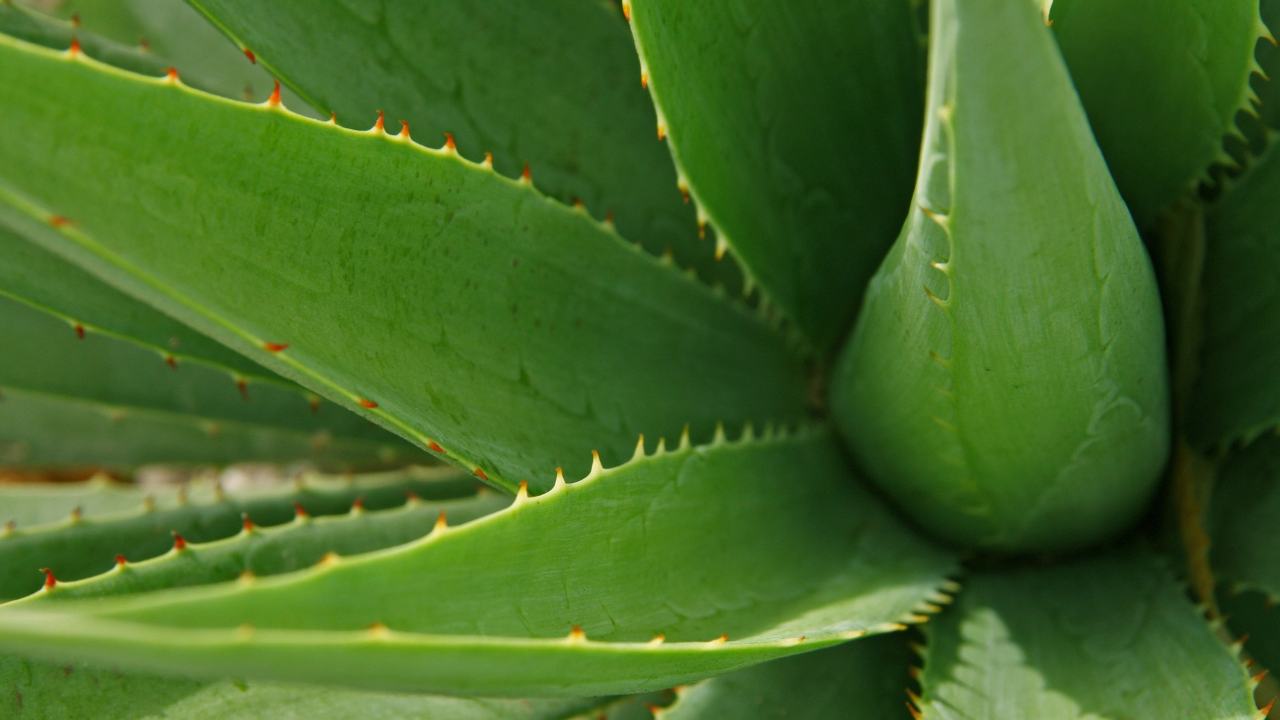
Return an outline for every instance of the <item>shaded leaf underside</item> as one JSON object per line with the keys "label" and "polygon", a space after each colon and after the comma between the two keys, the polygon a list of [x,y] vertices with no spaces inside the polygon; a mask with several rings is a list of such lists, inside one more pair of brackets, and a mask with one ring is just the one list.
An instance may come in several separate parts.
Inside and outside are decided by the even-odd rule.
{"label": "shaded leaf underside", "polygon": [[107,661],[141,671],[334,683],[374,689],[505,695],[538,694],[589,695],[657,689],[758,662],[902,627],[939,596],[954,561],[898,524],[881,504],[856,486],[826,432],[804,431],[797,435],[687,448],[636,459],[533,499],[521,496],[512,508],[402,547],[253,582],[145,594],[123,599],[24,605],[0,611],[0,646],[37,656]]}
{"label": "shaded leaf underside", "polygon": [[1199,378],[1191,400],[1188,431],[1192,440],[1203,446],[1218,446],[1251,439],[1280,423],[1280,376],[1274,370],[1280,363],[1280,287],[1274,280],[1280,272],[1280,204],[1275,201],[1280,188],[1280,153],[1272,147],[1243,177],[1229,184],[1221,200],[1207,211],[1203,283],[1204,315]]}
{"label": "shaded leaf underside", "polygon": [[[549,487],[555,466],[581,474],[593,446],[611,463],[624,458],[640,432],[673,438],[688,424],[696,438],[708,438],[716,421],[791,420],[804,414],[804,383],[799,362],[774,331],[749,311],[638,251],[603,224],[470,162],[375,131],[361,133],[332,127],[273,108],[230,103],[163,81],[130,75],[88,60],[6,39],[0,42],[1,136],[23,140],[0,143],[0,183],[18,189],[45,221],[57,214],[72,218],[46,247],[298,382],[507,487],[527,478],[534,489]],[[284,352],[266,351],[268,342],[288,346]]]}

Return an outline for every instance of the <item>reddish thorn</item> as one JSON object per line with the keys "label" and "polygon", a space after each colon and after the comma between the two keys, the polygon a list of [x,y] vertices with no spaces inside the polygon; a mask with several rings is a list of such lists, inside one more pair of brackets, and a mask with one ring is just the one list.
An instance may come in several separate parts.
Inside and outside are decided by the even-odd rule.
{"label": "reddish thorn", "polygon": [[524,181],[531,182],[531,169],[528,163],[525,163],[523,168],[521,177]]}
{"label": "reddish thorn", "polygon": [[329,117],[329,121],[332,125],[337,123],[336,112],[331,112]]}
{"label": "reddish thorn", "polygon": [[250,49],[246,47],[242,50],[244,54],[251,63],[256,64],[256,56],[254,52]]}
{"label": "reddish thorn", "polygon": [[385,114],[383,110],[377,110],[377,117],[374,125],[373,130],[379,132],[383,132],[385,123]]}
{"label": "reddish thorn", "polygon": [[374,409],[378,407],[378,403],[374,401],[365,398],[361,398],[357,401],[361,406],[367,409]]}
{"label": "reddish thorn", "polygon": [[286,344],[269,342],[263,342],[263,348],[267,351],[273,353],[277,353],[287,349],[290,345]]}
{"label": "reddish thorn", "polygon": [[484,154],[483,164],[491,168],[493,164],[493,156],[492,152],[486,151]]}
{"label": "reddish thorn", "polygon": [[483,481],[487,481],[488,477],[484,470],[478,467],[473,471],[474,475]]}
{"label": "reddish thorn", "polygon": [[181,552],[186,549],[187,544],[185,538],[180,533],[173,531],[172,533],[174,550]]}
{"label": "reddish thorn", "polygon": [[55,228],[61,228],[70,224],[71,221],[66,217],[59,215],[54,215],[49,218],[49,224]]}
{"label": "reddish thorn", "polygon": [[309,405],[311,413],[314,414],[318,413],[320,406],[320,399],[316,397],[311,397],[309,400]]}
{"label": "reddish thorn", "polygon": [[250,517],[246,511],[242,515],[242,527],[245,532],[251,532],[255,529],[255,525]]}
{"label": "reddish thorn", "polygon": [[173,355],[165,355],[165,362],[171,369],[176,370],[178,366],[178,363],[176,359]]}
{"label": "reddish thorn", "polygon": [[444,132],[445,140],[445,149],[452,150],[456,150],[456,145],[454,137],[452,133],[448,132]]}
{"label": "reddish thorn", "polygon": [[83,340],[85,337],[86,333],[85,329],[81,323],[75,323],[74,327],[74,331],[78,339]]}
{"label": "reddish thorn", "polygon": [[77,28],[81,27],[81,19],[78,12],[72,14],[70,18],[70,22],[73,28]]}
{"label": "reddish thorn", "polygon": [[48,568],[41,568],[40,571],[44,574],[45,578],[43,588],[48,591],[54,589],[58,582],[52,570]]}
{"label": "reddish thorn", "polygon": [[269,106],[274,107],[281,105],[281,92],[279,80],[274,80],[272,93],[269,97],[267,102]]}
{"label": "reddish thorn", "polygon": [[411,502],[415,502],[421,500],[419,494],[412,490],[406,490],[405,493],[407,501]]}
{"label": "reddish thorn", "polygon": [[247,380],[243,378],[237,378],[235,381],[237,388],[243,400],[247,401],[250,399],[249,396]]}
{"label": "reddish thorn", "polygon": [[300,502],[295,501],[293,505],[295,512],[296,517],[304,518],[309,516],[309,514],[302,504]]}
{"label": "reddish thorn", "polygon": [[364,500],[363,496],[357,496],[353,501],[351,507],[351,511],[362,511],[365,507]]}
{"label": "reddish thorn", "polygon": [[443,448],[439,444],[434,441],[428,441],[428,448],[432,451],[437,453],[444,454],[445,452]]}
{"label": "reddish thorn", "polygon": [[631,10],[629,2],[624,1],[621,5],[622,10],[624,18],[627,22],[631,22]]}
{"label": "reddish thorn", "polygon": [[179,80],[179,73],[175,67],[168,67],[166,71],[166,78],[170,81],[175,82]]}
{"label": "reddish thorn", "polygon": [[115,564],[120,567],[126,566],[127,561],[125,555],[121,554],[117,554],[115,557]]}
{"label": "reddish thorn", "polygon": [[1270,715],[1272,710],[1276,703],[1279,698],[1273,698],[1268,704],[1261,709],[1261,713],[1262,717],[1266,717]]}
{"label": "reddish thorn", "polygon": [[648,89],[648,76],[646,72],[642,72],[640,78],[640,84],[643,89]]}
{"label": "reddish thorn", "polygon": [[614,224],[615,220],[615,213],[611,210],[606,212],[605,222],[609,224]]}
{"label": "reddish thorn", "polygon": [[78,38],[73,36],[71,40],[70,45],[68,51],[70,55],[75,56],[80,54],[82,50]]}
{"label": "reddish thorn", "polygon": [[402,119],[400,121],[401,127],[399,137],[406,140],[411,139],[410,128],[408,121]]}

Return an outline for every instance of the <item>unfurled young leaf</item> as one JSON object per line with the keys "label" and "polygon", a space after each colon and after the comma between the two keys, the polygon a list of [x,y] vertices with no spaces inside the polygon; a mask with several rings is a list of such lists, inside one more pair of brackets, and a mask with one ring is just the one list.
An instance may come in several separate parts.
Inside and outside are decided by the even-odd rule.
{"label": "unfurled young leaf", "polygon": [[901,235],[870,285],[863,311],[835,372],[833,412],[856,455],[877,482],[930,530],[956,542],[1002,551],[1063,549],[1092,543],[1133,521],[1150,496],[1168,450],[1169,408],[1161,311],[1149,259],[1100,155],[1052,38],[1030,2],[934,2],[925,138],[913,207]]}

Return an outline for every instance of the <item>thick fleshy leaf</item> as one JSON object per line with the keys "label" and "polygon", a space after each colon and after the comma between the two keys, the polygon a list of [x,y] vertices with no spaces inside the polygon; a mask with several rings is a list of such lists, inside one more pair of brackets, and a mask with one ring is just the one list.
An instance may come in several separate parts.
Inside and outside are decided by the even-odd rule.
{"label": "thick fleshy leaf", "polygon": [[[146,54],[156,57],[163,67],[175,67],[193,86],[234,99],[263,98],[272,88],[272,76],[225,40],[219,31],[187,2],[180,0],[37,0],[36,7],[59,18],[77,23],[76,36],[99,35],[126,46],[144,47]],[[116,66],[134,69],[89,51],[90,55]],[[49,46],[61,49],[65,44]]]}
{"label": "thick fleshy leaf", "polygon": [[1168,452],[1170,414],[1162,310],[1151,263],[1098,150],[1050,32],[1033,3],[935,0],[931,19],[930,82],[924,148],[912,211],[902,233],[871,283],[855,329],[833,375],[831,405],[846,439],[873,479],[932,530],[954,541],[1002,551],[1060,550],[1094,543],[1137,519],[1152,494]]}
{"label": "thick fleshy leaf", "polygon": [[[134,413],[180,417],[216,436],[227,423],[247,433],[257,428],[269,434],[292,433],[298,438],[278,448],[264,446],[265,455],[247,448],[243,461],[268,460],[331,459],[359,463],[362,447],[366,465],[429,460],[429,456],[343,408],[329,404],[322,406],[317,398],[291,384],[253,383],[214,367],[178,361],[173,355],[88,331],[85,327],[4,298],[0,289],[0,326],[4,327],[6,350],[0,369],[0,391],[19,391],[95,405],[119,421]],[[19,416],[1,437],[6,441],[24,440]],[[62,434],[60,440],[76,457],[84,454],[75,435]],[[214,443],[197,443],[190,448],[193,455],[207,445],[220,455]],[[177,459],[163,456],[141,460],[161,462]],[[10,415],[13,411],[0,408],[0,413]]]}
{"label": "thick fleshy leaf", "polygon": [[956,604],[924,627],[926,637],[920,706],[924,719],[977,718],[1036,718],[1046,720],[1107,717],[1253,719],[1256,712],[1250,678],[1231,650],[1219,640],[1162,561],[1144,551],[1123,551],[1042,568],[987,571],[970,576]]}
{"label": "thick fleshy leaf", "polygon": [[157,507],[169,508],[176,504],[180,495],[188,500],[196,499],[193,492],[203,484],[192,485],[162,484],[152,486],[116,481],[102,474],[80,482],[0,484],[0,522],[13,522],[18,526],[39,525],[65,520],[77,507],[82,514],[103,515],[136,509],[148,499]]}
{"label": "thick fleshy leaf", "polygon": [[1161,210],[1205,179],[1212,163],[1227,160],[1222,144],[1227,134],[1237,135],[1236,112],[1252,110],[1251,74],[1260,69],[1254,55],[1256,42],[1267,33],[1256,0],[1223,3],[1216,0],[1127,0],[1053,0],[1049,17],[1060,47],[1109,168],[1139,227],[1148,228]]}
{"label": "thick fleshy leaf", "polygon": [[[1260,707],[1275,708],[1275,704],[1280,700],[1280,687],[1274,677],[1280,670],[1280,610],[1272,596],[1259,592],[1247,591],[1236,593],[1223,587],[1218,594],[1218,603],[1232,634],[1240,638],[1237,642],[1249,660],[1250,671],[1255,673],[1253,681],[1258,684],[1255,688],[1255,697]],[[1259,713],[1259,720],[1265,717]]]}
{"label": "thick fleshy leaf", "polygon": [[[0,256],[5,260],[0,266],[0,294],[25,303],[62,318],[70,325],[127,339],[173,357],[180,362],[191,360],[221,367],[247,380],[271,380],[279,384],[295,386],[240,354],[220,344],[153,308],[125,294],[46,248],[56,231],[46,223],[36,220],[19,208],[19,199],[0,188]],[[27,239],[45,235],[43,242]]]}
{"label": "thick fleshy leaf", "polygon": [[97,34],[83,31],[68,21],[55,19],[11,2],[0,2],[0,32],[30,42],[48,47],[63,49],[68,48],[74,38],[84,50],[92,56],[112,65],[137,72],[156,75],[164,72],[167,67],[165,61],[151,53],[146,52],[136,45],[123,44]]}
{"label": "thick fleshy leaf", "polygon": [[903,0],[858,0],[854,2],[739,2],[735,0],[623,0],[630,10],[633,33],[658,113],[659,135],[666,135],[682,179],[699,210],[771,300],[823,349],[831,348],[851,323],[865,284],[899,228],[907,208],[918,149],[923,88],[923,59],[910,2]]}
{"label": "thick fleshy leaf", "polygon": [[1280,423],[1280,377],[1274,370],[1280,363],[1280,289],[1275,280],[1280,270],[1280,205],[1275,199],[1280,191],[1280,153],[1274,146],[1239,179],[1229,184],[1219,202],[1207,212],[1205,253],[1202,288],[1204,307],[1199,379],[1192,400],[1188,430],[1193,440],[1206,447],[1249,440]]}
{"label": "thick fleshy leaf", "polygon": [[912,658],[907,641],[902,633],[864,639],[795,657],[778,660],[711,679],[679,691],[678,701],[659,716],[664,720],[701,720],[713,718],[751,718],[760,720],[792,718],[843,720],[850,718],[889,720],[908,717],[905,702]]}
{"label": "thick fleshy leaf", "polygon": [[53,718],[93,718],[97,720],[224,720],[315,720],[325,718],[393,718],[401,720],[556,720],[582,715],[594,719],[614,705],[611,699],[476,699],[406,694],[377,693],[325,687],[223,681],[215,683],[125,673],[71,665],[33,662],[11,657],[0,658],[0,703],[5,717],[14,720],[47,720]]}
{"label": "thick fleshy leaf", "polygon": [[[428,498],[457,498],[474,489],[475,481],[466,474],[448,467],[359,476],[350,480],[317,477],[299,481],[296,487],[224,495],[214,487],[195,490],[184,502],[162,505],[144,500],[128,511],[95,516],[77,510],[55,523],[32,526],[10,524],[0,535],[0,601],[25,595],[40,587],[44,567],[56,578],[64,580],[83,578],[111,568],[118,555],[134,561],[156,556],[178,544],[171,533],[178,532],[185,541],[208,541],[231,536],[241,529],[243,514],[266,526],[294,520],[298,506],[311,515],[346,513],[358,497],[368,510],[402,505],[409,491]],[[11,520],[0,509],[0,519]]]}
{"label": "thick fleshy leaf", "polygon": [[642,457],[532,499],[520,494],[512,508],[392,550],[321,564],[309,571],[241,583],[96,600],[9,607],[0,612],[0,648],[47,658],[106,661],[142,671],[318,682],[387,690],[514,695],[589,695],[650,690],[900,627],[939,599],[954,560],[901,526],[873,496],[859,488],[827,432],[805,431],[795,435],[685,448]]}
{"label": "thick fleshy leaf", "polygon": [[193,3],[243,48],[326,115],[332,111],[343,126],[365,128],[382,109],[389,121],[407,120],[416,135],[434,143],[450,132],[463,156],[478,162],[490,151],[496,171],[515,178],[527,163],[541,189],[567,203],[580,199],[597,218],[614,215],[620,234],[658,254],[670,249],[681,266],[694,266],[707,279],[727,280],[735,276],[733,263],[714,263],[712,241],[699,238],[693,211],[683,204],[669,156],[654,136],[654,112],[640,84],[639,66],[618,4],[607,0],[488,0],[480,3],[420,2],[416,0],[351,0],[341,3],[316,3],[305,0],[197,0]]}
{"label": "thick fleshy leaf", "polygon": [[1215,480],[1211,506],[1211,562],[1216,578],[1233,591],[1250,590],[1262,592],[1273,599],[1280,600],[1280,564],[1275,559],[1280,556],[1280,538],[1276,537],[1275,529],[1280,526],[1280,438],[1268,436],[1231,455],[1220,468]]}
{"label": "thick fleshy leaf", "polygon": [[794,419],[804,413],[805,382],[798,358],[761,318],[627,244],[602,223],[445,150],[431,150],[381,131],[353,132],[293,115],[274,105],[247,106],[214,98],[167,81],[131,75],[86,59],[0,38],[0,138],[0,184],[15,185],[49,222],[65,215],[53,250],[279,372],[512,489],[521,478],[546,488],[551,467],[584,472],[586,452],[595,446],[612,463],[626,456],[638,433],[675,437],[687,423],[697,438],[708,438],[716,421]]}
{"label": "thick fleshy leaf", "polygon": [[259,527],[247,510],[241,533],[206,543],[189,543],[142,562],[117,563],[112,570],[77,581],[59,583],[50,591],[41,590],[24,601],[101,597],[234,580],[285,573],[313,566],[330,553],[342,557],[405,544],[428,534],[438,522],[459,525],[510,505],[510,499],[489,491],[469,497],[428,503],[415,497],[401,507],[371,512],[361,502],[342,515],[315,518],[297,514],[292,522],[272,527]]}

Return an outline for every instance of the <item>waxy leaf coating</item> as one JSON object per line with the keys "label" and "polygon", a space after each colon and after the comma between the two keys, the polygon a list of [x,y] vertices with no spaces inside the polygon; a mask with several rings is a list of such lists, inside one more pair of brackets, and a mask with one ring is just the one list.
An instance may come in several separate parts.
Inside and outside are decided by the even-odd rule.
{"label": "waxy leaf coating", "polygon": [[899,239],[870,285],[861,316],[834,378],[833,408],[846,439],[872,477],[929,530],[960,543],[1001,551],[1056,550],[1093,543],[1132,521],[1145,504],[1167,453],[1168,403],[1161,310],[1150,262],[1095,144],[1048,29],[1030,2],[972,3],[938,0],[933,5],[928,111],[915,201]]}

